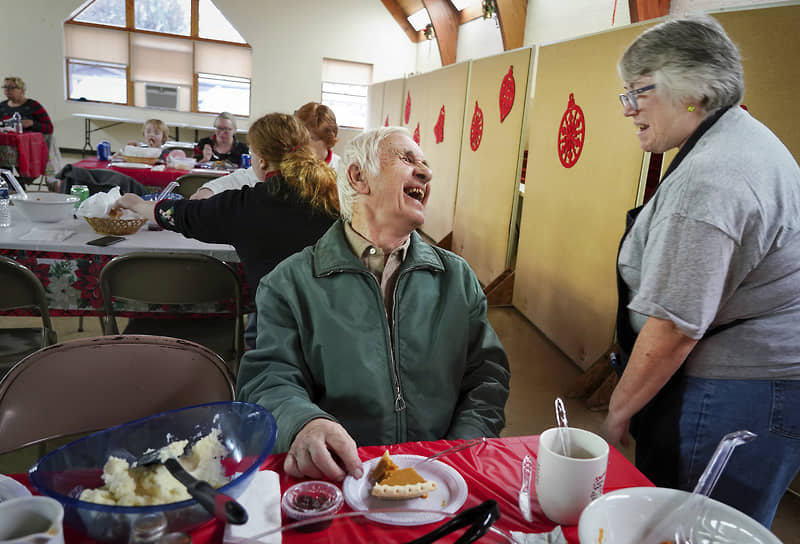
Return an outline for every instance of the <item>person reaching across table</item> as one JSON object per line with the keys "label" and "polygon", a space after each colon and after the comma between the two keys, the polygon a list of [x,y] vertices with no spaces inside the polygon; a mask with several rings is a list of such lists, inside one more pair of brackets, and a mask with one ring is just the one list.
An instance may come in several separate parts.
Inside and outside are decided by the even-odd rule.
{"label": "person reaching across table", "polygon": [[620,307],[617,337],[629,359],[611,399],[602,432],[611,444],[626,443],[629,425],[636,442],[636,466],[657,485],[691,490],[724,434],[746,428],[759,436],[734,452],[712,495],[769,527],[781,497],[800,468],[800,178],[800,168],[789,151],[771,131],[739,106],[744,90],[740,53],[718,22],[708,17],[666,21],[642,33],[625,51],[618,66],[624,84],[623,115],[633,120],[642,149],[655,153],[679,149],[655,193],[645,206],[632,212],[634,220],[621,245],[618,260]]}
{"label": "person reaching across table", "polygon": [[487,318],[487,302],[477,278],[462,257],[424,242],[414,230],[423,224],[433,175],[421,150],[404,127],[383,127],[363,132],[347,146],[338,174],[339,198],[342,216],[315,245],[286,259],[261,280],[257,294],[258,336],[255,349],[244,354],[237,379],[237,398],[263,405],[275,416],[279,429],[275,452],[289,451],[283,468],[292,476],[341,480],[347,473],[358,478],[363,474],[356,446],[427,440],[496,437],[505,424],[504,408],[510,387],[507,357]]}
{"label": "person reaching across table", "polygon": [[260,279],[283,259],[317,240],[338,217],[338,204],[335,175],[308,147],[310,139],[307,131],[294,116],[274,112],[255,121],[249,129],[248,138],[252,145],[252,164],[256,174],[264,182],[233,191],[226,191],[205,200],[163,200],[156,203],[126,193],[113,207],[131,209],[143,216],[154,220],[164,228],[180,232],[186,236],[210,243],[226,243],[234,246],[245,269],[248,283],[255,289]]}
{"label": "person reaching across table", "polygon": [[45,108],[38,101],[25,97],[26,85],[20,77],[5,77],[3,87],[6,100],[0,102],[0,120],[5,121],[12,118],[15,113],[19,113],[22,121],[23,131],[39,132],[45,135],[53,134],[53,124]]}
{"label": "person reaching across table", "polygon": [[200,139],[196,146],[194,155],[198,162],[221,161],[226,161],[238,167],[240,163],[242,154],[248,153],[248,146],[236,139],[237,124],[235,118],[229,112],[222,112],[214,119],[214,126],[215,134],[210,137]]}

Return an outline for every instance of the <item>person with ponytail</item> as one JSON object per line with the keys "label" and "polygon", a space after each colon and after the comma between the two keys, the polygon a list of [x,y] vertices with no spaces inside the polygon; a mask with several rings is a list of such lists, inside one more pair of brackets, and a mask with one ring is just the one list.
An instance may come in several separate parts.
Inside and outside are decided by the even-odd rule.
{"label": "person with ponytail", "polygon": [[[208,243],[225,243],[234,246],[244,267],[248,283],[255,290],[262,276],[269,272],[283,259],[317,241],[338,218],[339,210],[336,174],[309,147],[310,137],[306,128],[295,116],[281,113],[270,113],[251,124],[248,135],[252,165],[256,176],[263,182],[236,190],[225,191],[207,199],[146,201],[132,193],[124,194],[113,207],[130,209],[165,228]],[[250,349],[254,344],[255,338],[246,331],[245,341]],[[256,329],[252,318],[248,323],[248,332]]]}

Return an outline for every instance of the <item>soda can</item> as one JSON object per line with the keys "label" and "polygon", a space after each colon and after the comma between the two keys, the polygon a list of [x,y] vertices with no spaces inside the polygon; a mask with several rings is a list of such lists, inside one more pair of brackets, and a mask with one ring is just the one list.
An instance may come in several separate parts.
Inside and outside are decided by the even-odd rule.
{"label": "soda can", "polygon": [[90,192],[88,186],[84,185],[73,185],[70,189],[70,194],[73,195],[78,196],[79,200],[75,204],[75,209],[77,209],[81,203],[89,197]]}
{"label": "soda can", "polygon": [[107,141],[102,141],[98,143],[97,150],[97,158],[101,161],[105,161],[109,160],[110,156],[110,143]]}
{"label": "soda can", "polygon": [[244,169],[249,168],[251,165],[251,158],[250,154],[242,154],[241,156],[240,163],[240,167]]}

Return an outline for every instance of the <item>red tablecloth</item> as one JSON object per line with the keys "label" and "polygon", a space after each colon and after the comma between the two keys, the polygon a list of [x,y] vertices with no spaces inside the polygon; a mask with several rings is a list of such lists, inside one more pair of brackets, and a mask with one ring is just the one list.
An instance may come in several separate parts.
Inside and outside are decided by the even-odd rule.
{"label": "red tablecloth", "polygon": [[[457,469],[467,483],[469,494],[463,508],[473,507],[490,498],[498,502],[502,515],[495,525],[508,531],[520,531],[528,533],[550,531],[556,526],[545,517],[535,498],[535,488],[531,487],[533,520],[530,524],[524,520],[518,506],[518,494],[521,478],[521,462],[526,453],[535,458],[538,448],[538,436],[491,439],[485,444],[446,457],[441,460]],[[439,523],[413,527],[391,526],[374,523],[358,517],[335,521],[328,529],[310,533],[287,531],[282,535],[285,544],[340,543],[407,542],[428,532]],[[625,457],[612,447],[610,453],[604,493],[622,488],[653,485]],[[458,443],[460,441],[435,441],[406,443],[387,447],[391,454],[412,454],[428,456]],[[193,544],[216,544],[222,541],[223,527],[220,522],[212,521],[192,533]],[[282,468],[285,454],[270,456],[262,468],[279,473],[282,492],[298,481],[284,474]],[[360,458],[365,461],[381,455],[386,448],[382,446],[359,447]],[[66,544],[88,544],[92,541],[65,527]],[[576,526],[564,526],[563,531],[570,544],[578,544]],[[29,485],[26,475],[11,475],[25,485]],[[351,510],[345,503],[343,513]]]}
{"label": "red tablecloth", "polygon": [[0,146],[6,146],[10,149],[16,150],[17,155],[15,163],[8,166],[16,166],[20,175],[30,177],[37,177],[45,174],[48,158],[48,150],[43,135],[38,132],[27,132],[23,133],[7,132],[0,132]]}
{"label": "red tablecloth", "polygon": [[93,169],[106,169],[108,168],[126,175],[149,187],[164,187],[178,178],[189,173],[185,170],[181,170],[170,168],[155,171],[150,168],[128,168],[115,166],[111,167],[113,163],[109,161],[102,161],[95,159],[84,159],[73,164],[74,167]]}

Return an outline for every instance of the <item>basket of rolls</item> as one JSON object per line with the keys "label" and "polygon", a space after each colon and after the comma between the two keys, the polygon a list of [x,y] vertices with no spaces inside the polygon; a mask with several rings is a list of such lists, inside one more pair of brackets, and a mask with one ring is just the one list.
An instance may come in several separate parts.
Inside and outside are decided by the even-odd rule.
{"label": "basket of rolls", "polygon": [[162,151],[161,148],[140,147],[135,145],[126,145],[123,149],[121,154],[125,162],[141,163],[146,164],[154,164],[158,161]]}
{"label": "basket of rolls", "polygon": [[85,200],[75,212],[77,216],[83,217],[97,234],[112,235],[126,235],[135,234],[148,220],[135,213],[128,210],[112,209],[113,204],[119,199],[121,195],[119,187],[114,187],[107,193],[96,193]]}

